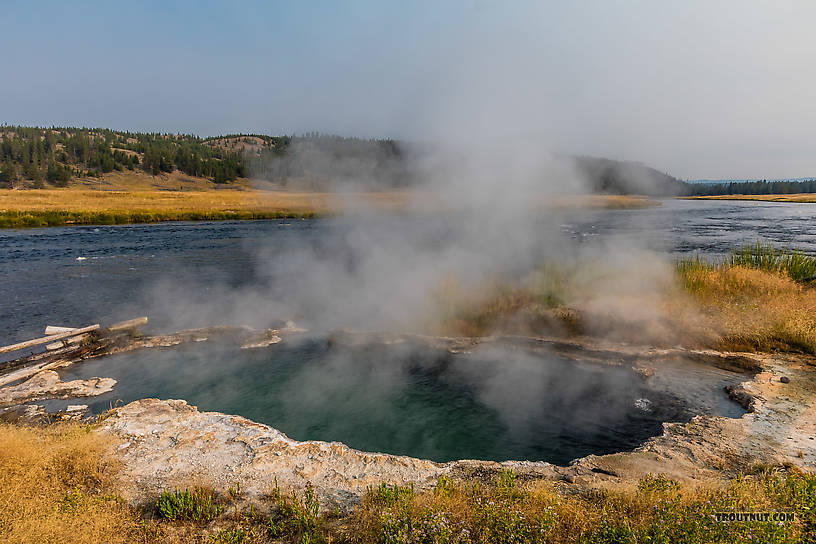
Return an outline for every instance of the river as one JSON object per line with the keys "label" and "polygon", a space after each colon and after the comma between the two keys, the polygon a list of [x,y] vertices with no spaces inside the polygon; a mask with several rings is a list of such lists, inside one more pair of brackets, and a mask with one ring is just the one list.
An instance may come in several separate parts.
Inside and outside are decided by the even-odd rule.
{"label": "river", "polygon": [[[194,286],[201,294],[198,309],[206,307],[209,294],[259,284],[276,284],[264,259],[270,259],[268,251],[259,252],[257,248],[274,248],[276,254],[303,247],[318,248],[331,245],[337,234],[330,219],[233,222],[191,222],[138,225],[97,226],[0,230],[0,345],[40,336],[45,324],[79,326],[99,322],[106,324],[140,315],[149,315],[154,331],[176,324],[168,316],[166,296],[155,288],[156,284],[175,282]],[[559,220],[559,229],[578,244],[610,236],[637,237],[646,249],[676,255],[698,252],[713,258],[726,254],[734,247],[761,239],[798,248],[816,255],[816,204],[737,201],[665,200],[659,207],[629,210],[608,210],[571,214]]]}

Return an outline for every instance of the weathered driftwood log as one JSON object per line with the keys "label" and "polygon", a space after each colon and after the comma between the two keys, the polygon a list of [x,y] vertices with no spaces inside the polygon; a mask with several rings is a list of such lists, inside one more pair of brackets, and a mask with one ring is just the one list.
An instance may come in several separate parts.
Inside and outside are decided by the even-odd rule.
{"label": "weathered driftwood log", "polygon": [[55,360],[49,359],[32,366],[27,366],[7,373],[0,376],[0,388],[14,382],[19,381],[32,376],[42,371],[54,369],[64,365],[70,361],[67,359],[59,359]]}
{"label": "weathered driftwood log", "polygon": [[14,348],[21,349],[45,342],[52,342],[46,345],[48,351],[20,358],[3,364],[0,370],[0,387],[29,377],[42,371],[62,367],[83,358],[109,351],[114,347],[132,342],[135,330],[147,323],[147,317],[140,317],[102,328],[98,325],[76,329],[50,326],[46,328],[47,332],[64,329],[64,331],[43,338],[14,345],[2,349]]}
{"label": "weathered driftwood log", "polygon": [[148,317],[139,317],[114,324],[106,328],[105,330],[110,333],[123,331],[128,330],[134,330],[148,323]]}
{"label": "weathered driftwood log", "polygon": [[90,333],[87,333],[62,339],[52,343],[48,344],[45,346],[47,350],[52,350],[59,349],[64,347],[81,343],[90,337]]}
{"label": "weathered driftwood log", "polygon": [[100,328],[100,324],[95,324],[90,326],[76,329],[61,333],[47,336],[11,345],[0,347],[0,354],[35,346],[61,339],[93,331]]}
{"label": "weathered driftwood log", "polygon": [[71,327],[55,326],[49,325],[44,329],[44,334],[49,335],[53,335],[65,332],[69,332],[77,329],[75,327]]}

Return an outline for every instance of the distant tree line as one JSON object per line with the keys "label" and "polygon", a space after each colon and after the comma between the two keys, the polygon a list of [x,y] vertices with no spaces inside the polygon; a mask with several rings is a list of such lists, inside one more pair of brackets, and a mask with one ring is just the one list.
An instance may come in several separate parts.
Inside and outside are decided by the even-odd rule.
{"label": "distant tree line", "polygon": [[[326,189],[337,183],[372,189],[402,187],[423,182],[429,172],[421,170],[443,151],[432,145],[384,139],[351,138],[312,132],[297,136],[272,136],[257,134],[232,134],[208,138],[182,134],[141,133],[103,129],[64,127],[43,128],[2,125],[0,129],[0,187],[42,186],[65,186],[76,177],[100,177],[110,172],[140,170],[155,176],[177,170],[191,176],[207,178],[221,185],[248,176],[285,185],[293,184],[304,189]],[[816,193],[816,179],[801,181],[755,181],[702,184],[685,183],[670,175],[639,163],[584,156],[561,158],[571,162],[575,171],[585,179],[592,190],[603,193],[702,196],[711,195]]]}
{"label": "distant tree line", "polygon": [[687,189],[685,193],[688,196],[701,196],[734,195],[738,194],[751,195],[786,194],[809,193],[816,193],[816,179],[796,181],[769,181],[765,180],[757,181],[712,183],[704,183],[686,184]]}
{"label": "distant tree line", "polygon": [[2,125],[0,129],[0,186],[13,187],[27,183],[36,187],[43,187],[45,182],[57,186],[65,186],[72,178],[81,176],[100,177],[108,172],[141,169],[153,175],[178,170],[192,176],[208,177],[217,183],[227,183],[246,175],[246,168],[241,151],[231,152],[217,145],[211,145],[207,140],[191,135],[175,135],[152,133],[136,133],[99,129],[55,127],[47,128]]}

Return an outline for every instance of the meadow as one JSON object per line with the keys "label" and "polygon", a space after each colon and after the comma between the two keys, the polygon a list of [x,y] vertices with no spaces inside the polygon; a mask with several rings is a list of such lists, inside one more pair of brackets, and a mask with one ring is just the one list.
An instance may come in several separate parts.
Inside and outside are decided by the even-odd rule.
{"label": "meadow", "polygon": [[[162,221],[235,220],[268,219],[291,217],[311,217],[335,212],[344,205],[342,199],[325,193],[311,193],[276,191],[258,191],[247,189],[191,190],[183,191],[153,190],[124,191],[72,188],[18,191],[14,190],[0,190],[0,228],[36,227],[90,224],[152,223]],[[388,207],[400,201],[400,195],[374,193],[360,196],[363,201]]]}
{"label": "meadow", "polygon": [[[66,188],[18,190],[0,189],[0,228],[14,228],[102,224],[152,223],[166,221],[191,221],[244,220],[315,217],[364,209],[397,210],[409,207],[426,212],[442,212],[456,208],[456,203],[445,202],[436,194],[397,191],[332,193],[282,190],[258,190],[251,188],[246,180],[228,188],[217,188],[214,184],[198,179],[177,175],[149,184],[150,176],[129,174],[111,174],[104,182],[88,181]],[[534,205],[544,208],[597,208],[618,209],[639,208],[657,204],[646,197],[613,195],[575,195],[543,199]]]}

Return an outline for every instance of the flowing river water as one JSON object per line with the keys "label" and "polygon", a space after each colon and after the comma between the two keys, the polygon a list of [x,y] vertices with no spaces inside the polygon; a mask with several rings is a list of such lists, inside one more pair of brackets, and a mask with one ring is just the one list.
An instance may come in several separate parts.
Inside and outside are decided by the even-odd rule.
{"label": "flowing river water", "polygon": [[[338,440],[357,448],[443,460],[460,458],[544,460],[561,463],[582,455],[626,450],[659,432],[662,421],[683,421],[700,412],[738,417],[742,410],[726,398],[721,387],[744,380],[744,375],[685,362],[669,365],[660,379],[644,382],[633,378],[629,369],[575,364],[555,354],[535,355],[498,349],[455,355],[402,346],[333,347],[324,336],[314,333],[262,350],[247,351],[228,344],[201,343],[169,350],[146,350],[88,361],[63,372],[64,379],[110,376],[120,381],[114,392],[89,402],[95,411],[142,397],[183,398],[203,409],[235,413],[272,425],[297,439]],[[0,345],[40,336],[45,324],[81,326],[149,315],[154,330],[166,331],[177,324],[162,296],[152,296],[157,280],[193,285],[202,296],[201,305],[187,312],[207,323],[219,312],[198,310],[225,293],[277,280],[259,261],[258,246],[284,251],[305,246],[319,248],[336,236],[333,221],[329,219],[76,227],[0,231]],[[637,237],[643,247],[673,256],[697,252],[715,259],[736,246],[762,239],[816,253],[816,232],[812,228],[816,204],[666,200],[659,207],[635,210],[609,210],[572,214],[559,220],[558,229],[576,245],[614,236]]]}

